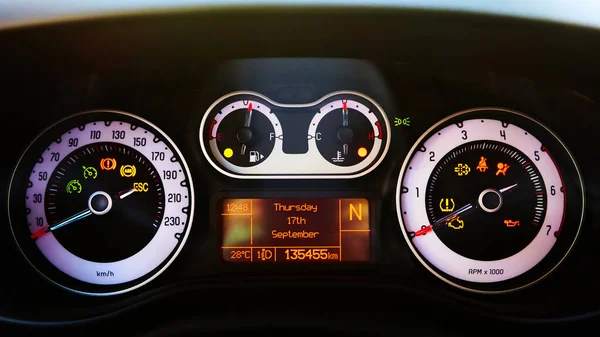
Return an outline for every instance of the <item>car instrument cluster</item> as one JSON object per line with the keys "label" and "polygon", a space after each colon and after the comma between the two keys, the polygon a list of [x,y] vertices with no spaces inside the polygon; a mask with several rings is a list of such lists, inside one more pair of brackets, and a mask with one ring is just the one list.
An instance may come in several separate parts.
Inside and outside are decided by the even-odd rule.
{"label": "car instrument cluster", "polygon": [[[177,142],[142,112],[100,109],[75,112],[47,127],[24,150],[11,177],[8,205],[10,224],[17,246],[31,266],[49,282],[82,295],[115,295],[147,287],[180,258],[190,263],[193,247],[208,247],[199,268],[206,264],[237,271],[268,270],[276,273],[292,266],[295,271],[310,273],[315,265],[331,268],[374,265],[388,259],[389,245],[405,250],[421,271],[434,275],[439,286],[450,284],[456,292],[499,293],[515,291],[536,284],[557,268],[573,248],[580,233],[584,214],[584,185],[576,160],[557,133],[526,111],[495,105],[479,105],[444,111],[440,118],[417,118],[428,111],[404,111],[398,94],[387,88],[381,75],[370,65],[357,61],[344,70],[323,64],[322,69],[302,78],[303,85],[290,84],[302,70],[285,74],[285,65],[269,66],[269,62],[241,61],[215,70],[219,85],[204,93],[191,111],[166,111],[188,137]],[[231,72],[246,69],[233,82]],[[281,69],[276,75],[264,70]]]}

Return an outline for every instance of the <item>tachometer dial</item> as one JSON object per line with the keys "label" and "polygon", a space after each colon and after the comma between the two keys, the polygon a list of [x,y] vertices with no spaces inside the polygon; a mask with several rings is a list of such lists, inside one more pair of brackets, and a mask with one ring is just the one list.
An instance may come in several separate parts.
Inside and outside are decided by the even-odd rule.
{"label": "tachometer dial", "polygon": [[490,108],[465,111],[449,117],[428,130],[413,148],[403,167],[398,186],[397,206],[402,230],[411,248],[419,260],[434,274],[450,284],[469,290],[481,292],[498,292],[518,289],[538,281],[555,268],[567,254],[575,241],[581,225],[583,208],[582,182],[576,165],[567,149],[551,131],[529,117],[509,110]]}
{"label": "tachometer dial", "polygon": [[77,292],[99,294],[114,294],[135,288],[151,280],[168,266],[182,247],[190,228],[193,209],[192,184],[186,164],[174,144],[159,130],[147,121],[126,113],[111,111],[95,111],[73,116],[51,127],[35,140],[21,159],[12,179],[10,194],[10,215],[13,232],[21,250],[36,269],[53,282]]}

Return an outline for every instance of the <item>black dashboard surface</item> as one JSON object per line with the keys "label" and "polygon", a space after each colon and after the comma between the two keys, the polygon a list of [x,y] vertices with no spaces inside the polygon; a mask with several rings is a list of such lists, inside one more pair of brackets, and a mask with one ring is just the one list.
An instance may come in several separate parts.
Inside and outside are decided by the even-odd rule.
{"label": "black dashboard surface", "polygon": [[[354,335],[429,334],[443,336],[481,334],[484,324],[495,331],[549,332],[579,332],[597,324],[599,289],[595,286],[597,243],[600,239],[596,141],[600,93],[593,83],[600,72],[594,41],[600,37],[594,29],[511,18],[440,11],[352,9],[265,8],[260,10],[198,11],[94,19],[0,31],[0,43],[11,48],[0,59],[3,154],[2,179],[5,205],[13,169],[30,142],[49,125],[78,112],[100,109],[127,111],[154,123],[170,137],[186,159],[195,188],[194,226],[182,250],[168,269],[151,282],[126,294],[104,297],[82,296],[53,285],[31,268],[15,244],[4,207],[5,226],[0,230],[3,268],[0,321],[8,335],[83,333],[87,335],[116,332],[134,336],[188,335],[259,330],[272,334],[293,331]],[[553,129],[571,151],[581,171],[587,204],[580,234],[570,255],[552,274],[535,285],[513,293],[488,295],[466,292],[442,282],[427,271],[412,254],[400,230],[396,207],[396,187],[402,164],[416,140],[436,122],[456,112],[478,107],[501,107],[522,112]],[[274,101],[287,104],[309,103],[338,90],[361,92],[378,102],[391,122],[389,150],[375,171],[355,179],[233,179],[217,172],[204,155],[198,140],[200,121],[211,104],[221,96],[239,90],[257,92]],[[369,198],[372,215],[372,246],[370,263],[325,265],[279,265],[227,264],[220,261],[217,202],[221,196],[248,197],[269,196]]]}

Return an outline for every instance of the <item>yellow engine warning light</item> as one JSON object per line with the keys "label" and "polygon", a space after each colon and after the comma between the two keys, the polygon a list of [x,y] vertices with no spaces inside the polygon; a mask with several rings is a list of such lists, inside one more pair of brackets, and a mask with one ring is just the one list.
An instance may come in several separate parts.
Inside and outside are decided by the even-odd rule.
{"label": "yellow engine warning light", "polygon": [[366,157],[368,153],[368,150],[364,147],[360,147],[358,150],[358,156],[362,158]]}
{"label": "yellow engine warning light", "polygon": [[226,148],[223,152],[224,157],[226,158],[230,158],[232,157],[234,153],[232,149],[230,148]]}
{"label": "yellow engine warning light", "polygon": [[464,227],[464,221],[459,219],[461,218],[458,215],[447,220],[446,223],[448,227],[456,230],[465,228]]}

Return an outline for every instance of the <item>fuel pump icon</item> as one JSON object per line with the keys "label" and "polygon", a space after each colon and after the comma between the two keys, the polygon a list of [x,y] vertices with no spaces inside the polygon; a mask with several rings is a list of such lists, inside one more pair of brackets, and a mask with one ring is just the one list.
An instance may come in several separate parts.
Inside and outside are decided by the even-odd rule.
{"label": "fuel pump icon", "polygon": [[250,151],[249,154],[249,162],[251,163],[255,163],[260,161],[265,157],[258,151]]}

